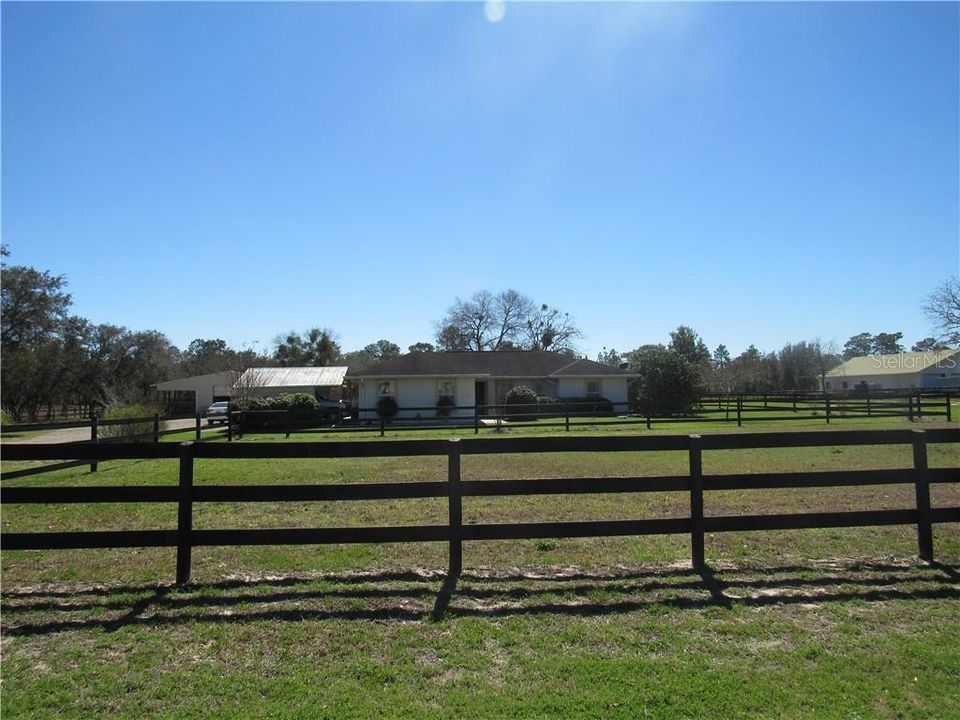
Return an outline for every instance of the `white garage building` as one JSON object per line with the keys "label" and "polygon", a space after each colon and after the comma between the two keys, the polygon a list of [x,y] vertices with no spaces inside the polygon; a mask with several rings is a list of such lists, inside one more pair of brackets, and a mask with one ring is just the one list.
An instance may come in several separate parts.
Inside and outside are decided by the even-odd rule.
{"label": "white garage building", "polygon": [[158,401],[168,414],[181,414],[202,412],[216,400],[227,400],[232,396],[234,384],[240,376],[240,372],[230,371],[187,377],[159,383],[153,386],[158,394]]}

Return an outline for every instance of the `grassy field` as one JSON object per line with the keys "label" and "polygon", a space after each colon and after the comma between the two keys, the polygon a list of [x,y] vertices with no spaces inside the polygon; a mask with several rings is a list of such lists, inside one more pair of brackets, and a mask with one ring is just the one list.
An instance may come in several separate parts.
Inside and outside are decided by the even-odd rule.
{"label": "grassy field", "polygon": [[[960,717],[960,526],[935,527],[936,565],[917,563],[915,527],[708,534],[708,574],[689,569],[689,538],[674,536],[467,543],[464,553],[465,576],[449,599],[441,591],[447,550],[443,543],[194,549],[193,583],[175,589],[173,550],[3,552],[3,690],[0,707],[5,717],[598,717],[786,717],[833,718]],[[194,521],[198,528],[307,527],[446,522],[444,499],[342,503],[206,504],[195,506]],[[445,478],[445,459],[383,458],[375,459],[196,462],[197,484],[402,481]],[[690,500],[682,493],[464,499],[464,522],[613,519],[684,516]],[[464,479],[685,473],[685,452],[475,456],[463,457]],[[842,489],[710,492],[705,499],[706,515],[913,507],[913,490],[908,485]],[[705,473],[910,467],[909,446],[705,452]],[[174,527],[175,506],[142,505],[8,506],[1,517],[4,532]],[[80,468],[10,481],[3,486],[176,484],[175,461],[104,462],[96,475]],[[957,467],[957,446],[931,445],[931,467]],[[917,427],[899,419],[835,422],[830,428]],[[960,506],[960,486],[934,486],[934,506]],[[737,429],[696,423],[639,432],[712,432]],[[464,431],[393,432],[388,439],[444,437]],[[635,426],[577,429],[569,435],[638,432]],[[364,434],[294,436],[293,440],[365,440]],[[504,435],[566,434],[561,427],[505,431]],[[757,423],[749,430],[801,428]],[[257,435],[247,441],[278,440],[281,436]]]}

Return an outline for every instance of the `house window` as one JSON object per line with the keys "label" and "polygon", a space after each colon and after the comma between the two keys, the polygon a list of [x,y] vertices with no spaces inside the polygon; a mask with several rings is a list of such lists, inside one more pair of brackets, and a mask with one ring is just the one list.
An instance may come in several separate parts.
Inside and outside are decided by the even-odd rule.
{"label": "house window", "polygon": [[586,380],[586,397],[591,398],[596,398],[600,396],[600,380]]}
{"label": "house window", "polygon": [[396,394],[396,389],[395,382],[391,380],[386,381],[380,381],[378,384],[378,398],[390,397],[393,398]]}
{"label": "house window", "polygon": [[455,402],[456,388],[456,384],[454,380],[439,380],[437,384],[437,399],[439,401],[445,398]]}

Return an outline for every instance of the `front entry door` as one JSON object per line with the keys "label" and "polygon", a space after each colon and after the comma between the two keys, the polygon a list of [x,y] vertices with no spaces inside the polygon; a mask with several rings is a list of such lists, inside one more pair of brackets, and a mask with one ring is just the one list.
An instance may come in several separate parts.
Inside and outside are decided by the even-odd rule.
{"label": "front entry door", "polygon": [[486,411],[485,406],[487,402],[486,395],[486,389],[487,385],[486,382],[477,381],[475,384],[475,404],[478,408],[477,412],[483,415]]}

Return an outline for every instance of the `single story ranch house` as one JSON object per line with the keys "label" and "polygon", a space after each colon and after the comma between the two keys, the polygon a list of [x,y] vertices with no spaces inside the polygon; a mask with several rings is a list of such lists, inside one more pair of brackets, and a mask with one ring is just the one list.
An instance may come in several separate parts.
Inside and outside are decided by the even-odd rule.
{"label": "single story ranch house", "polygon": [[824,390],[831,391],[874,389],[930,389],[953,388],[960,386],[960,349],[947,349],[946,350],[857,357],[851,359],[826,373],[824,377]]}
{"label": "single story ranch house", "polygon": [[[482,352],[439,352],[411,353],[347,372],[346,379],[357,384],[360,419],[376,418],[374,409],[381,398],[392,397],[400,407],[397,418],[435,417],[438,400],[449,397],[458,408],[450,416],[473,417],[473,407],[503,403],[506,393],[515,386],[526,385],[539,395],[563,399],[586,398],[603,398],[615,404],[628,402],[628,382],[638,376],[616,367],[549,351],[486,351]],[[614,408],[625,412],[625,406]]]}

